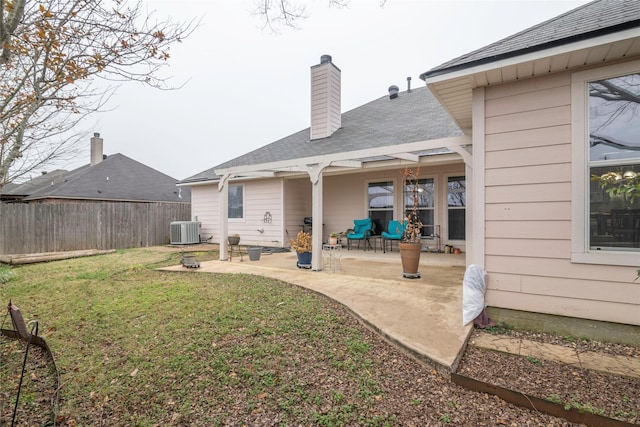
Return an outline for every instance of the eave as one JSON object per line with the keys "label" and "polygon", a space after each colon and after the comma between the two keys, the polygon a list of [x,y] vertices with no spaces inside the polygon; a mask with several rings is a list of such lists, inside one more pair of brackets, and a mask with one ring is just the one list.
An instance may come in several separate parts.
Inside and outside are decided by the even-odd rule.
{"label": "eave", "polygon": [[475,88],[501,84],[580,68],[596,64],[640,56],[640,28],[636,27],[630,29],[569,43],[556,45],[536,51],[526,50],[514,56],[498,58],[494,58],[490,61],[483,60],[441,70],[425,73],[420,76],[445,109],[464,132],[470,134],[472,126],[472,93]]}

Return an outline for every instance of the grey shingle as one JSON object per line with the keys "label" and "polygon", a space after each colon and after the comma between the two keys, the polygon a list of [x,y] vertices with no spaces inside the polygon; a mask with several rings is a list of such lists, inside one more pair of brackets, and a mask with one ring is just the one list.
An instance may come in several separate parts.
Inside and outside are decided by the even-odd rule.
{"label": "grey shingle", "polygon": [[26,201],[48,198],[64,198],[75,199],[136,201],[153,202],[190,202],[190,189],[176,187],[177,180],[119,153],[109,156],[101,162],[92,166],[86,165],[59,176],[54,180],[49,179],[49,185],[41,186],[23,199]]}
{"label": "grey shingle", "polygon": [[442,64],[422,74],[422,79],[439,75],[455,70],[462,69],[527,53],[619,31],[630,28],[640,27],[640,0],[596,0],[529,28],[511,36]]}
{"label": "grey shingle", "polygon": [[182,183],[194,182],[217,179],[213,169],[253,165],[312,156],[331,154],[362,149],[388,146],[419,141],[459,136],[463,134],[425,86],[408,92],[401,92],[397,98],[391,100],[387,95],[342,114],[342,127],[329,137],[322,139],[310,141],[310,128],[305,129],[219,165],[185,179]]}

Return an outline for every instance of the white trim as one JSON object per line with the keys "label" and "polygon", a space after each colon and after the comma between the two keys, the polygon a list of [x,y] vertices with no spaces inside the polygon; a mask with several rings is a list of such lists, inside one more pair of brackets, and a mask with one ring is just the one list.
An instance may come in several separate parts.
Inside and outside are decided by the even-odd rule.
{"label": "white trim", "polygon": [[465,146],[471,144],[471,138],[467,136],[420,141],[409,143],[373,148],[309,157],[292,159],[281,161],[250,165],[246,165],[214,170],[215,174],[220,176],[241,174],[254,171],[267,170],[279,170],[283,168],[298,167],[301,165],[310,165],[324,163],[330,163],[335,161],[350,160],[380,156],[390,156],[407,152],[418,151],[448,147],[452,145],[458,145]]}
{"label": "white trim", "polygon": [[473,160],[471,165],[467,165],[465,172],[468,180],[467,211],[467,231],[466,235],[467,243],[467,256],[466,261],[467,265],[475,264],[484,268],[485,264],[485,144],[485,87],[473,89],[472,103],[473,139]]}
{"label": "white trim", "polygon": [[589,201],[587,195],[589,191],[588,168],[587,120],[588,108],[587,83],[590,81],[639,72],[640,68],[640,61],[636,60],[624,63],[573,73],[571,77],[571,110],[572,132],[572,174],[571,193],[572,197],[571,220],[571,262],[576,263],[582,263],[627,266],[637,266],[639,262],[639,256],[637,251],[606,251],[590,250],[588,246],[588,233],[587,220],[589,209]]}
{"label": "white trim", "polygon": [[585,40],[567,44],[535,52],[525,54],[467,68],[438,75],[424,80],[428,85],[459,78],[466,77],[479,73],[485,73],[494,70],[527,62],[569,53],[580,50],[591,48],[632,38],[638,37],[638,29],[634,28]]}

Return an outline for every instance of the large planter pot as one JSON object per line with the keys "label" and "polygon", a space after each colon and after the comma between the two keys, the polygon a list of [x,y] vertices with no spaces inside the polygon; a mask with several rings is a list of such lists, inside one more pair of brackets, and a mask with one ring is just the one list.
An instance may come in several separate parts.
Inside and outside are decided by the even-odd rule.
{"label": "large planter pot", "polygon": [[246,250],[248,251],[249,259],[251,261],[256,261],[260,260],[260,256],[262,249],[261,247],[250,247]]}
{"label": "large planter pot", "polygon": [[299,268],[305,268],[309,269],[311,268],[312,256],[311,252],[305,252],[303,253],[297,253],[297,259],[298,257],[297,266]]}
{"label": "large planter pot", "polygon": [[421,250],[421,244],[417,243],[399,243],[399,247],[403,269],[403,277],[408,278],[421,278],[420,274],[418,270],[420,258]]}
{"label": "large planter pot", "polygon": [[228,238],[228,242],[229,244],[234,246],[239,244],[240,238],[240,236],[238,235],[229,235]]}

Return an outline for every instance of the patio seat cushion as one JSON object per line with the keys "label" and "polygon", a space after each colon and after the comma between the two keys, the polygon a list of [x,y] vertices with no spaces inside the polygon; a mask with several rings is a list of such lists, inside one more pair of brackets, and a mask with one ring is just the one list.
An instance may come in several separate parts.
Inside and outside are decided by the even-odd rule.
{"label": "patio seat cushion", "polygon": [[[353,240],[360,240],[365,239],[365,236],[367,236],[367,232],[370,232],[372,229],[372,221],[369,217],[365,219],[358,219],[354,220],[354,228],[347,233],[347,238]],[[372,233],[368,233],[369,235]]]}
{"label": "patio seat cushion", "polygon": [[387,231],[384,231],[381,233],[383,238],[389,240],[401,240],[403,233],[404,233],[405,225],[404,221],[390,220],[388,226]]}

